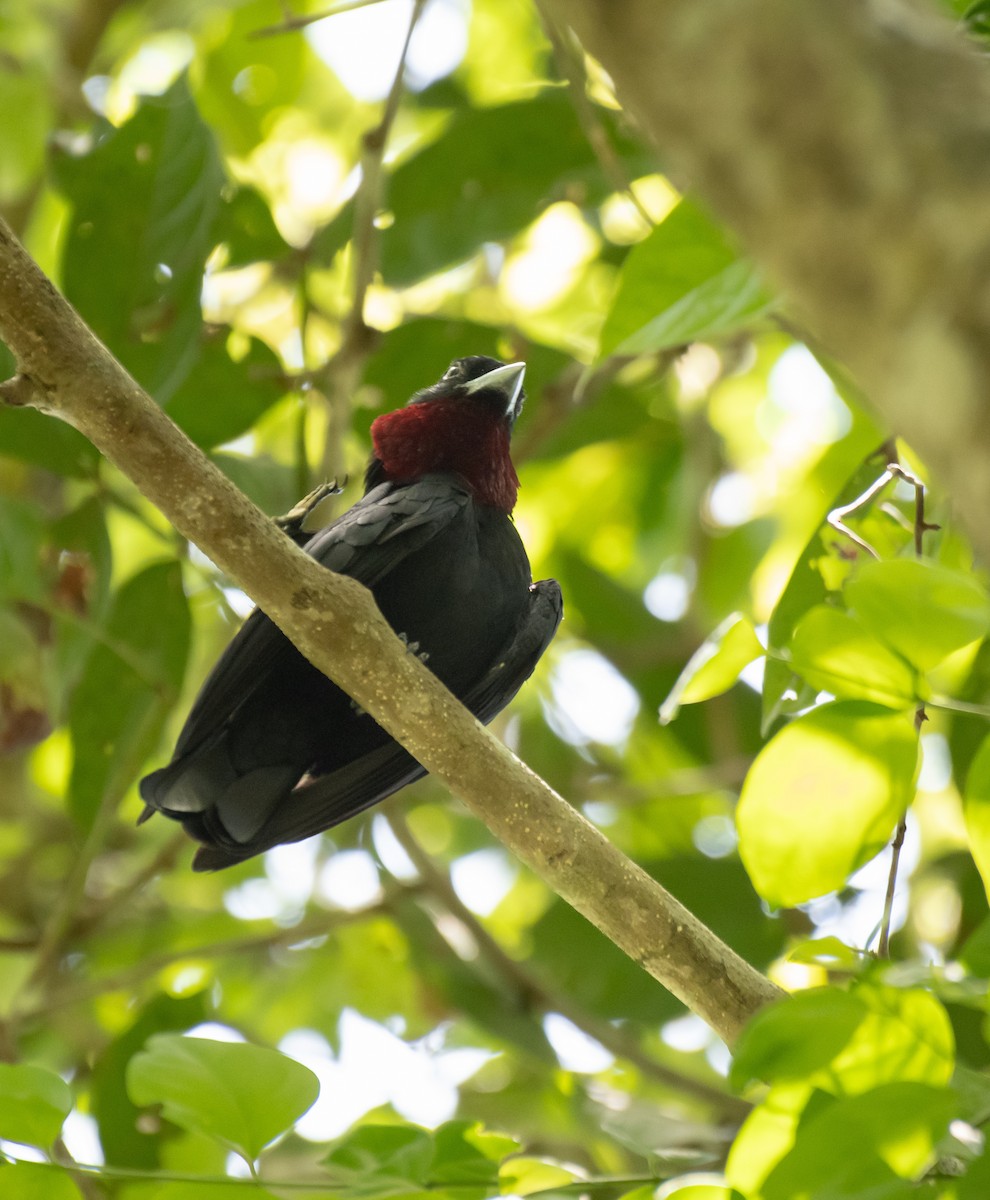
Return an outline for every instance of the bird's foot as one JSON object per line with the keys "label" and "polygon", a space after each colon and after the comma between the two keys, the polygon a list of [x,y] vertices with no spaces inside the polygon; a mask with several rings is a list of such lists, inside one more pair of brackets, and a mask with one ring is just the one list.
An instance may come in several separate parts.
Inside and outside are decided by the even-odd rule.
{"label": "bird's foot", "polygon": [[429,651],[420,651],[420,643],[417,641],[409,641],[408,636],[404,633],[400,632],[398,636],[405,646],[408,653],[412,653],[417,657],[425,664],[428,660],[430,656]]}
{"label": "bird's foot", "polygon": [[275,523],[292,538],[308,537],[303,530],[303,526],[308,518],[321,502],[329,496],[342,493],[343,485],[338,485],[337,479],[320,484],[294,506],[288,513],[274,518]]}

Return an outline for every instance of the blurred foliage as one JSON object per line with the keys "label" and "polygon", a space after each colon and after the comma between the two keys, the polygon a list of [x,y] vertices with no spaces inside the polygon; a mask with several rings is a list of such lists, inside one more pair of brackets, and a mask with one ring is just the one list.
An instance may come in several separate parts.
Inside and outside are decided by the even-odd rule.
{"label": "blurred foliage", "polygon": [[[525,0],[430,0],[387,140],[380,193],[368,196],[388,63],[412,7],[394,0],[288,32],[278,0],[61,1],[1,9],[0,111],[5,112],[0,204],[34,255],[138,380],[242,489],[275,514],[329,473],[360,480],[372,418],[438,377],[452,358],[477,352],[527,360],[530,402],[515,437],[523,488],[516,516],[537,574],[561,580],[567,621],[534,679],[496,727],[520,755],[749,961],[797,994],[753,1020],[728,1078],[725,1048],[644,972],[493,844],[486,830],[429,780],[332,833],[215,876],[193,876],[186,839],[160,819],[138,828],[137,777],[163,761],[197,688],[246,609],[243,597],[73,430],[33,411],[0,410],[0,1040],[0,1192],[6,1197],[214,1200],[245,1195],[380,1197],[607,1193],[707,1198],[986,1196],[990,1170],[980,1131],[990,1116],[986,1003],[990,961],[990,640],[988,581],[911,449],[887,443],[849,380],[797,327],[730,235],[670,183],[611,95],[607,78]],[[874,857],[908,814],[889,960],[874,955],[889,856]],[[980,35],[987,5],[951,5]]]}

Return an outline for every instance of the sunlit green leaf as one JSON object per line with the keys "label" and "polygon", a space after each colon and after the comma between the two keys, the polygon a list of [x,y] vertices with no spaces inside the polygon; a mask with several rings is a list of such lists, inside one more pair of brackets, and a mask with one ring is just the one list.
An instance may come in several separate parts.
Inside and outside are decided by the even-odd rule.
{"label": "sunlit green leaf", "polygon": [[866,1014],[866,1007],[854,996],[836,989],[822,988],[805,991],[759,1011],[747,1025],[735,1049],[731,1077],[734,1087],[741,1088],[754,1079],[769,1082],[810,1082],[843,1049]]}
{"label": "sunlit green leaf", "polygon": [[621,271],[618,289],[600,336],[599,357],[645,354],[732,332],[767,311],[772,299],[752,266],[740,257],[725,232],[692,202],[683,200],[650,235],[631,251]]}
{"label": "sunlit green leaf", "polygon": [[502,1192],[525,1196],[554,1189],[572,1184],[577,1177],[575,1173],[558,1164],[526,1156],[518,1156],[510,1159],[503,1165],[499,1173]]}
{"label": "sunlit green leaf", "polygon": [[741,855],[758,892],[772,904],[793,905],[842,886],[849,875],[880,850],[912,798],[918,758],[918,740],[909,717],[861,702],[837,702],[797,718],[778,733],[759,754],[744,783],[737,813]]}
{"label": "sunlit green leaf", "polygon": [[970,849],[989,895],[990,891],[990,737],[986,737],[982,743],[970,767],[964,791],[964,809]]}
{"label": "sunlit green leaf", "polygon": [[864,563],[846,585],[845,594],[849,606],[866,628],[885,641],[921,670],[930,670],[951,653],[984,636],[990,631],[990,597],[985,586],[974,576],[922,560],[898,559],[890,561]]}
{"label": "sunlit green leaf", "polygon": [[83,1194],[68,1172],[56,1167],[44,1164],[21,1162],[0,1162],[0,1192],[6,1200],[80,1200]]}
{"label": "sunlit green leaf", "polygon": [[933,1160],[935,1147],[956,1112],[957,1103],[951,1092],[917,1083],[894,1083],[827,1105],[800,1125],[794,1145],[770,1174],[762,1190],[767,1200],[791,1200],[798,1195],[863,1196],[900,1200],[916,1194],[902,1182],[919,1174]]}
{"label": "sunlit green leaf", "polygon": [[727,617],[692,656],[660,709],[660,722],[666,724],[673,720],[681,706],[706,700],[727,690],[736,683],[742,670],[765,653],[751,624],[743,615],[737,613]]}
{"label": "sunlit green leaf", "polygon": [[819,605],[809,611],[796,626],[789,647],[791,665],[807,682],[842,699],[862,699],[901,709],[917,704],[920,683],[908,663],[871,634],[850,614],[827,605]]}
{"label": "sunlit green leaf", "polygon": [[27,1064],[0,1063],[0,1136],[6,1139],[47,1149],[54,1143],[73,1104],[72,1090],[57,1074],[43,1067]]}
{"label": "sunlit green leaf", "polygon": [[318,1080],[309,1069],[272,1049],[241,1043],[229,1043],[162,1033],[151,1038],[144,1050],[131,1059],[126,1076],[128,1092],[135,1105],[162,1105],[163,1116],[184,1128],[214,1137],[253,1161],[265,1146],[288,1130],[314,1103],[320,1090]]}

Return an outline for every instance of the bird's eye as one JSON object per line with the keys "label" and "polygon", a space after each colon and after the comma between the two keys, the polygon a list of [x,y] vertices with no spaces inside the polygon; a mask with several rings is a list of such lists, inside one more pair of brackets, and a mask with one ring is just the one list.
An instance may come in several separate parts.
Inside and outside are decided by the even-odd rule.
{"label": "bird's eye", "polygon": [[459,378],[463,376],[463,366],[458,360],[452,363],[442,377],[443,380],[450,380]]}

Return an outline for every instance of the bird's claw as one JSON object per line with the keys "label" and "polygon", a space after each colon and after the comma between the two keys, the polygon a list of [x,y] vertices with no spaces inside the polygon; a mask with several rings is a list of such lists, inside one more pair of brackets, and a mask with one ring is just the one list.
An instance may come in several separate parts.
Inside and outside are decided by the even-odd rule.
{"label": "bird's claw", "polygon": [[275,524],[290,536],[295,537],[303,532],[303,526],[310,515],[323,500],[332,495],[339,494],[344,490],[335,479],[320,484],[294,506],[288,513],[274,518]]}
{"label": "bird's claw", "polygon": [[401,631],[398,636],[405,646],[408,653],[412,653],[424,663],[428,661],[430,655],[428,651],[420,651],[420,645],[419,641],[409,641],[408,636]]}

